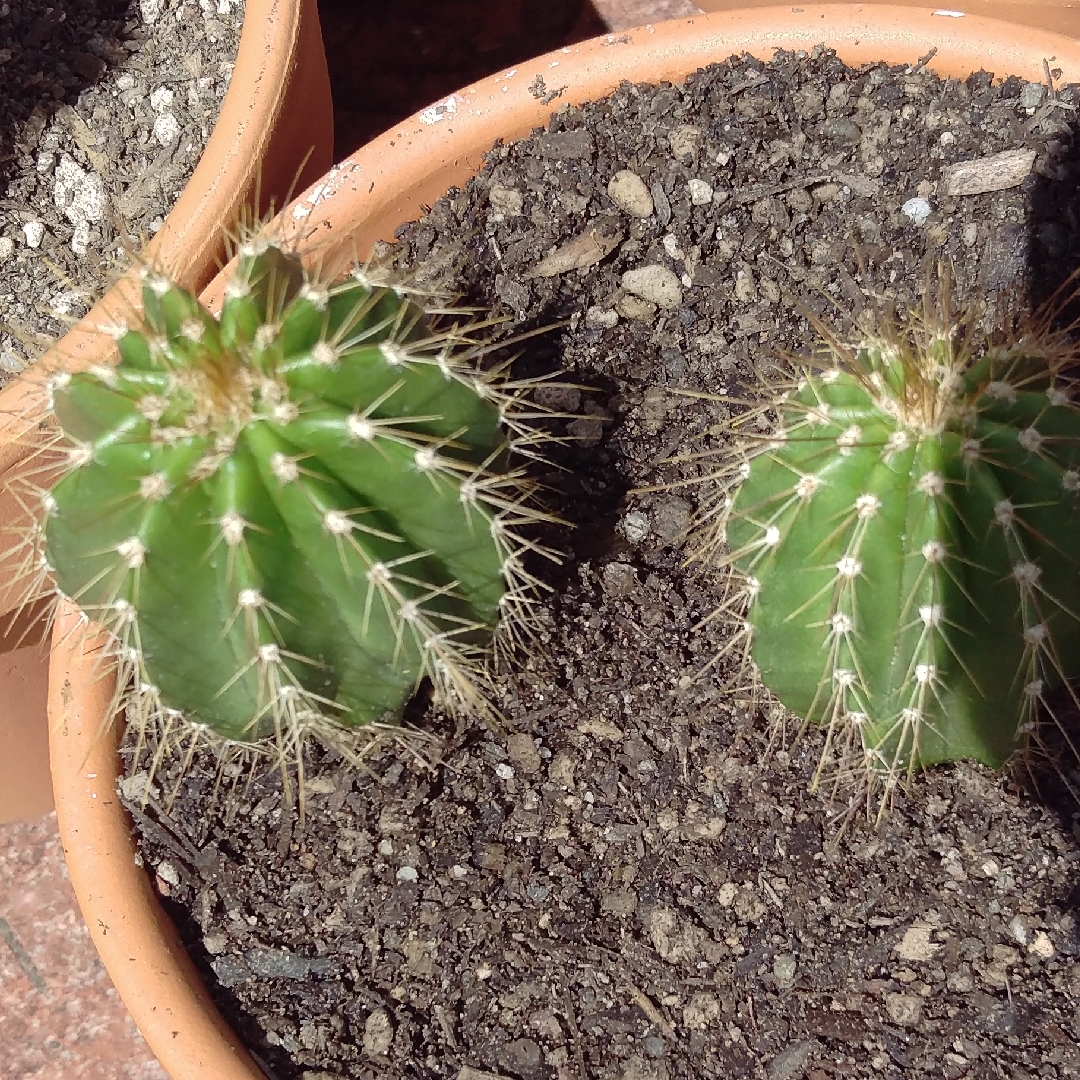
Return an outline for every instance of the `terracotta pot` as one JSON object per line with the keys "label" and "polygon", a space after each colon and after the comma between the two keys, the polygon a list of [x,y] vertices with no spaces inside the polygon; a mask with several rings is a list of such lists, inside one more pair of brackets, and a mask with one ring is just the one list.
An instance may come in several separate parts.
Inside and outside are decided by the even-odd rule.
{"label": "terracotta pot", "polygon": [[[481,167],[483,154],[497,138],[514,139],[541,125],[560,105],[595,99],[615,89],[620,81],[677,81],[703,65],[745,50],[767,59],[775,48],[810,48],[823,40],[851,64],[880,59],[906,63],[937,49],[930,66],[943,75],[962,77],[983,66],[1036,81],[1043,77],[1043,57],[1054,57],[1066,81],[1080,79],[1080,42],[981,18],[945,19],[926,11],[834,5],[744,10],[660,24],[555,52],[476,84],[399,125],[340,164],[284,212],[281,227],[301,234],[301,249],[320,256],[328,268],[340,268],[412,218],[453,184],[460,184]],[[145,872],[136,867],[127,821],[114,794],[118,768],[115,729],[102,736],[110,687],[94,670],[92,651],[67,636],[79,616],[68,607],[57,622],[49,700],[53,716],[52,764],[60,826],[72,881],[94,940],[115,985],[148,1042],[175,1080],[258,1080],[262,1075],[224,1028],[176,941],[176,933],[157,903]],[[538,77],[564,93],[548,104],[539,103],[529,89]],[[202,295],[211,307],[220,301],[223,283],[220,277]]]}
{"label": "terracotta pot", "polygon": [[[224,254],[224,230],[233,223],[240,208],[252,204],[257,187],[263,210],[320,176],[332,162],[333,124],[327,69],[315,0],[249,0],[234,72],[216,125],[197,168],[166,221],[147,248],[147,257],[171,269],[179,280],[199,288],[211,278]],[[36,816],[53,806],[47,754],[46,691],[48,657],[39,622],[25,619],[9,628],[10,613],[18,603],[17,558],[0,558],[0,822]],[[42,372],[54,369],[57,362],[74,370],[106,360],[111,343],[93,328],[120,316],[136,295],[130,279],[121,281],[27,375],[0,392],[0,517],[5,529],[17,528],[25,513],[7,483],[29,470],[27,428],[40,397]]]}

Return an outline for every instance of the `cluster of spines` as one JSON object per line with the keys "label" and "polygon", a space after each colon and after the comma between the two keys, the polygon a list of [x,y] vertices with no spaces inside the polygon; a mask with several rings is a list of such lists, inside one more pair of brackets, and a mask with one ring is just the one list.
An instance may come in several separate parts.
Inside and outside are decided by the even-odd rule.
{"label": "cluster of spines", "polygon": [[[199,643],[211,657],[242,626],[247,655],[215,693],[224,700],[240,682],[256,679],[258,707],[240,725],[214,726],[230,740],[268,737],[294,760],[305,735],[399,715],[401,700],[359,717],[332,692],[343,680],[327,660],[350,664],[355,686],[364,691],[366,676],[344,652],[313,635],[320,655],[305,655],[287,647],[297,614],[262,590],[252,548],[265,548],[270,518],[279,524],[283,499],[293,523],[306,514],[302,545],[323,562],[322,584],[364,593],[351,615],[355,649],[364,656],[375,622],[390,628],[377,662],[403,667],[410,686],[426,675],[450,710],[486,713],[491,633],[497,621],[502,643],[526,637],[538,582],[525,566],[527,551],[552,554],[519,531],[541,519],[525,471],[507,461],[512,451],[532,455],[545,436],[526,401],[531,384],[511,382],[502,370],[483,372],[479,360],[489,350],[477,321],[461,326],[459,312],[418,303],[408,290],[375,285],[359,269],[341,283],[326,283],[273,243],[242,244],[219,319],[212,317],[191,294],[151,268],[143,272],[142,315],[105,329],[116,340],[120,363],[73,376],[61,371],[49,378],[47,410],[58,418],[63,434],[44,439],[38,465],[23,472],[21,497],[32,522],[20,539],[25,601],[61,589],[112,636],[112,656],[129,685],[128,719],[178,721],[176,686],[160,689],[161,656],[148,649],[149,638],[168,639],[159,623],[149,631],[141,613],[155,585],[144,575],[155,552],[150,533],[168,549],[186,493],[209,492],[201,511],[184,523],[206,539],[199,560],[222,562],[231,602],[219,611],[218,639]],[[375,505],[344,505],[322,459],[328,455],[353,478],[367,465],[401,481],[404,469],[430,492],[430,506],[416,513],[406,505],[405,488],[417,495],[414,481],[388,497],[424,537],[453,517],[462,531],[448,540],[457,577],[427,575],[434,549],[401,550],[403,538]],[[88,509],[94,491],[74,487],[110,457],[114,470],[98,521]],[[257,490],[275,484],[275,506],[243,507],[240,493]],[[182,581],[174,583],[178,633],[187,628]],[[97,525],[109,542],[86,548],[86,527]]]}
{"label": "cluster of spines", "polygon": [[[1000,345],[980,341],[967,314],[955,320],[945,291],[943,308],[928,307],[905,326],[846,349],[833,337],[824,363],[804,371],[802,380],[751,411],[759,418],[771,412],[781,420],[768,435],[741,437],[714,475],[721,491],[705,517],[698,556],[727,568],[732,591],[721,612],[734,626],[726,648],[758,661],[765,685],[805,720],[826,726],[828,734],[819,772],[831,763],[834,781],[856,777],[882,810],[898,780],[933,762],[973,756],[993,766],[1039,745],[1038,723],[1048,718],[1048,694],[1080,673],[1079,560],[1072,541],[1080,482],[1080,413],[1066,369],[1075,354],[1067,337],[1044,322]],[[1004,656],[1013,669],[992,669]]]}

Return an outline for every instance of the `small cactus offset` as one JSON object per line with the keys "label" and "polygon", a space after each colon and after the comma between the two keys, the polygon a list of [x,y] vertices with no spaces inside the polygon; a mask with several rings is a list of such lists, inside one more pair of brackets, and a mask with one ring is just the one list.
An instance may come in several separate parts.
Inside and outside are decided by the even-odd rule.
{"label": "small cactus offset", "polygon": [[59,591],[114,635],[122,673],[132,680],[127,712],[147,716],[179,714],[231,741],[295,738],[304,731],[396,722],[424,676],[451,710],[485,710],[483,668],[498,619],[520,619],[529,601],[516,526],[540,516],[527,506],[528,482],[509,463],[515,387],[477,370],[476,358],[486,350],[463,327],[443,328],[401,289],[374,287],[359,271],[329,286],[306,273],[296,255],[262,239],[242,245],[217,318],[190,293],[153,270],[144,271],[140,324],[116,329],[118,364],[50,380],[51,405],[67,445],[65,473],[42,497],[44,556]]}
{"label": "small cactus offset", "polygon": [[1080,674],[1080,410],[1067,369],[1077,353],[1046,319],[1009,340],[989,341],[976,330],[973,313],[954,314],[946,279],[906,322],[845,347],[833,338],[823,359],[773,405],[780,424],[768,434],[744,437],[722,480],[723,493],[708,525],[706,551],[731,568],[738,587],[741,631],[762,681],[795,715],[830,730],[822,764],[831,759],[861,775],[869,790],[884,790],[882,808],[898,778],[935,763],[971,758],[996,768],[1035,741],[1038,711],[1053,691]]}

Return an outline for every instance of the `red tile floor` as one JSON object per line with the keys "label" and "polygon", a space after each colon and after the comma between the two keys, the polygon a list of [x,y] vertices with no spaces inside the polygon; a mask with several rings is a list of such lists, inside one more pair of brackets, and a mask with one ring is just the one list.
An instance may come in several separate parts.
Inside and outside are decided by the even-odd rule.
{"label": "red tile floor", "polygon": [[166,1074],[147,1049],[99,961],[77,907],[66,873],[54,813],[34,821],[0,826],[0,1076],[5,1080],[165,1080]]}
{"label": "red tile floor", "polygon": [[[147,1049],[100,963],[79,913],[65,869],[54,813],[31,822],[0,825],[0,1080],[166,1080],[166,1074]],[[584,8],[571,36],[620,29],[696,13],[698,9],[688,0],[591,0],[591,11]],[[450,89],[479,77],[475,71],[468,70]],[[476,0],[476,7],[499,6],[500,0]],[[404,109],[404,116],[425,102]]]}

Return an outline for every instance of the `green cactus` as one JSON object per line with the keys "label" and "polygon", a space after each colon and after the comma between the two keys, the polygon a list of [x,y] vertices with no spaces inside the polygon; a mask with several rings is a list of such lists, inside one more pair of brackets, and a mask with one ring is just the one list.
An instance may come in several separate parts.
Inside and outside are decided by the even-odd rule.
{"label": "green cactus", "polygon": [[352,728],[395,720],[426,675],[449,708],[484,710],[484,665],[499,616],[519,620],[529,598],[515,527],[540,515],[528,507],[529,484],[511,463],[514,387],[476,367],[484,348],[461,326],[438,323],[402,290],[372,286],[360,270],[330,286],[306,274],[298,258],[275,244],[260,240],[242,245],[217,319],[192,294],[153,270],[143,271],[141,322],[116,329],[118,364],[50,380],[51,406],[68,445],[65,474],[42,496],[44,557],[59,590],[111,633],[139,715],[182,715],[228,740],[246,743],[323,724]]}
{"label": "green cactus", "polygon": [[997,768],[1034,740],[1039,709],[1053,690],[1080,673],[1080,547],[1077,536],[1080,483],[1080,408],[1073,400],[1076,384],[1065,371],[1076,350],[1044,320],[1009,338],[992,342],[979,334],[973,312],[954,315],[946,280],[905,323],[845,347],[831,335],[819,365],[806,369],[803,380],[756,413],[761,420],[771,404],[780,423],[768,435],[743,437],[722,476],[722,493],[708,520],[705,550],[733,571],[742,639],[748,645],[761,680],[792,713],[830,730],[822,763],[839,758],[841,772],[861,762],[864,780],[888,794],[899,778],[937,762],[972,759]]}

